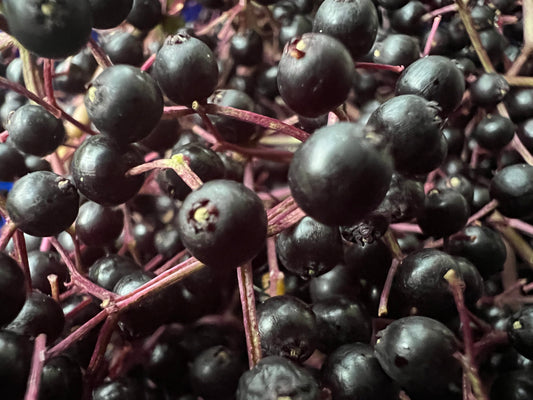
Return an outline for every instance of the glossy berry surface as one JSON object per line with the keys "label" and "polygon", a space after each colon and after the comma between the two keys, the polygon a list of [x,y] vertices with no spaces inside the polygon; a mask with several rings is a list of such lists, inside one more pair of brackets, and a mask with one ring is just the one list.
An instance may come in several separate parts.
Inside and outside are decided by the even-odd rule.
{"label": "glossy berry surface", "polygon": [[407,256],[402,262],[394,279],[391,294],[392,307],[398,309],[400,315],[417,314],[435,318],[444,319],[454,315],[455,305],[448,281],[445,278],[446,273],[452,269],[461,277],[453,257],[442,251],[434,249],[423,249]]}
{"label": "glossy berry surface", "polygon": [[366,55],[372,47],[376,38],[378,29],[378,15],[373,2],[369,0],[350,0],[346,1],[334,0],[325,0],[320,5],[315,15],[313,22],[313,32],[329,35],[337,39],[345,45],[354,59]]}
{"label": "glossy berry surface", "polygon": [[178,227],[181,239],[186,248],[198,259],[208,265],[229,268],[237,267],[253,258],[263,246],[266,238],[267,218],[262,202],[257,195],[238,182],[226,180],[214,180],[204,184],[186,197],[179,211],[178,220]]}
{"label": "glossy berry surface", "polygon": [[10,141],[22,152],[39,156],[44,156],[53,152],[63,141],[65,137],[65,130],[62,121],[56,118],[45,110],[42,106],[27,104],[16,110],[14,114],[10,116],[7,127],[8,129]]}
{"label": "glossy berry surface", "polygon": [[84,243],[91,246],[99,246],[109,244],[118,238],[123,229],[123,212],[119,209],[109,207],[105,207],[92,201],[88,201],[81,205],[75,225],[76,233],[79,239]]}
{"label": "glossy berry surface", "polygon": [[483,107],[492,107],[502,101],[509,91],[510,89],[509,85],[502,75],[494,73],[484,73],[477,80],[470,85],[470,91],[472,102]]}
{"label": "glossy berry surface", "polygon": [[409,94],[415,94],[423,97],[428,100],[437,102],[441,108],[444,116],[455,110],[461,102],[465,87],[464,76],[454,63],[446,57],[434,55],[419,59],[412,64],[403,71],[396,84],[396,95]]}
{"label": "glossy berry surface", "polygon": [[316,318],[311,308],[302,301],[295,297],[287,295],[271,297],[257,307],[259,332],[261,339],[261,347],[265,356],[273,355],[286,357],[295,361],[303,361],[310,357],[316,346],[318,337],[317,332]]}
{"label": "glossy berry surface", "polygon": [[85,104],[89,116],[94,125],[106,135],[121,143],[128,143],[137,141],[147,136],[158,123],[163,111],[163,97],[159,86],[151,76],[137,68],[126,65],[116,65],[106,69],[93,80],[85,96]]}
{"label": "glossy berry surface", "polygon": [[0,333],[0,380],[3,384],[2,393],[2,397],[7,400],[19,400],[24,397],[27,380],[30,370],[33,345],[29,338],[9,331],[2,330]]}
{"label": "glossy berry surface", "polygon": [[342,247],[340,234],[337,228],[328,226],[320,223],[309,217],[305,217],[294,226],[286,230],[277,236],[276,245],[277,254],[283,264],[289,271],[306,278],[318,276],[330,270],[342,261]]}
{"label": "glossy berry surface", "polygon": [[338,348],[327,357],[321,371],[321,375],[324,386],[328,388],[331,392],[333,400],[348,400],[356,398],[371,400],[390,400],[397,399],[399,388],[383,370],[374,354],[373,348],[367,344],[356,342],[344,345]]}
{"label": "glossy berry surface", "polygon": [[11,182],[15,180],[15,179],[24,175],[28,172],[25,164],[24,157],[21,152],[12,146],[7,143],[0,143],[0,179],[5,182]]}
{"label": "glossy berry surface", "polygon": [[49,359],[43,367],[41,378],[41,383],[39,391],[39,400],[80,400],[82,396],[83,385],[82,372],[79,365],[67,356],[58,356]]}
{"label": "glossy berry surface", "polygon": [[443,324],[430,318],[418,316],[412,316],[399,319],[393,322],[378,334],[378,340],[375,347],[375,354],[383,370],[406,391],[410,397],[420,398],[445,398],[450,394],[451,388],[460,383],[461,371],[460,365],[454,354],[458,349],[458,344],[452,332]]}
{"label": "glossy berry surface", "polygon": [[125,20],[132,8],[133,4],[133,0],[88,0],[90,6],[93,19],[93,27],[97,29],[109,29],[118,26],[121,22]]}
{"label": "glossy berry surface", "polygon": [[89,278],[100,286],[108,290],[113,290],[113,289],[117,283],[122,277],[135,272],[140,271],[140,267],[128,258],[118,255],[109,255],[97,260],[89,269]]}
{"label": "glossy berry surface", "polygon": [[293,38],[285,47],[280,61],[277,80],[279,92],[286,104],[295,112],[307,117],[316,117],[334,109],[346,100],[353,75],[353,61],[349,53],[342,43],[335,39],[324,34],[314,33],[308,33],[299,37]]}
{"label": "glossy berry surface", "polygon": [[142,163],[141,153],[133,147],[123,147],[118,145],[111,139],[103,135],[97,135],[85,140],[74,154],[71,166],[72,176],[78,190],[89,199],[104,206],[112,206],[121,204],[133,197],[141,187],[144,181],[144,174],[129,176],[125,175],[128,170]]}
{"label": "glossy berry surface", "polygon": [[51,274],[56,275],[59,289],[61,291],[65,291],[65,284],[70,278],[67,267],[62,262],[58,254],[54,252],[44,252],[37,250],[28,252],[28,261],[30,272],[32,288],[37,289],[43,293],[51,296],[51,286],[48,277]]}
{"label": "glossy berry surface", "polygon": [[529,359],[533,359],[533,307],[529,306],[525,306],[510,318],[507,327],[507,331],[510,340],[514,348],[522,355]]}
{"label": "glossy berry surface", "polygon": [[502,116],[489,114],[482,119],[473,131],[472,136],[479,144],[481,146],[486,149],[495,151],[503,149],[506,145],[510,143],[514,136],[515,132],[515,126],[510,119]]}
{"label": "glossy berry surface", "polygon": [[218,81],[218,69],[215,56],[209,47],[200,40],[182,32],[168,38],[158,52],[153,67],[153,74],[165,94],[175,103],[190,106],[193,101],[203,101],[213,93]]}
{"label": "glossy berry surface", "polygon": [[465,226],[470,214],[470,209],[468,203],[462,194],[452,189],[432,189],[427,195],[422,209],[417,217],[417,221],[425,234],[438,238],[450,235],[460,230]]}
{"label": "glossy berry surface", "polygon": [[70,226],[74,221],[78,212],[79,195],[73,184],[67,179],[48,171],[39,171],[26,175],[17,181],[10,192],[7,200],[6,207],[11,220],[24,232],[34,236],[42,237],[56,235]]}
{"label": "glossy berry surface", "polygon": [[4,253],[0,251],[0,300],[4,306],[2,308],[0,314],[0,326],[3,326],[13,320],[22,308],[26,299],[26,293],[24,281],[24,276],[21,269],[16,262],[16,261]]}
{"label": "glossy berry surface", "polygon": [[21,2],[17,0],[5,0],[3,4],[3,10],[11,34],[27,49],[42,57],[53,58],[65,58],[78,52],[88,41],[92,26],[92,21],[90,7],[88,0],[81,0],[74,2],[64,0],[54,1],[30,0]]}
{"label": "glossy berry surface", "polygon": [[54,342],[60,335],[63,329],[65,322],[65,318],[62,310],[59,304],[52,298],[44,294],[34,290],[27,298],[21,310],[15,319],[5,327],[5,329],[22,335],[26,335],[34,338],[42,333],[46,334],[48,343]]}
{"label": "glossy berry surface", "polygon": [[515,164],[506,167],[497,172],[492,179],[490,186],[490,196],[498,201],[498,209],[504,215],[511,218],[520,218],[530,216],[533,212],[533,167],[526,164]]}
{"label": "glossy berry surface", "polygon": [[358,126],[350,123],[339,123],[316,131],[296,152],[289,169],[289,184],[291,192],[297,203],[308,215],[320,222],[330,225],[343,225],[357,222],[379,205],[385,196],[391,180],[392,172],[389,159],[371,144],[371,139],[366,139]]}
{"label": "glossy berry surface", "polygon": [[276,356],[269,356],[261,359],[257,365],[249,371],[245,372],[240,378],[236,397],[239,400],[269,400],[273,398],[294,398],[300,400],[317,400],[319,396],[319,390],[317,382],[308,370],[282,357]]}

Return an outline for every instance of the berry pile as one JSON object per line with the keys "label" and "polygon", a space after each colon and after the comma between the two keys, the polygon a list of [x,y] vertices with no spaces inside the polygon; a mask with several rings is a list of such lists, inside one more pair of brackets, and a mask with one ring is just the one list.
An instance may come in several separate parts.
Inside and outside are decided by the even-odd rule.
{"label": "berry pile", "polygon": [[519,400],[533,398],[533,164],[533,0],[489,0],[473,2],[442,0],[112,0],[2,0],[0,7],[0,183],[13,185],[0,190],[0,364],[1,399],[10,400]]}

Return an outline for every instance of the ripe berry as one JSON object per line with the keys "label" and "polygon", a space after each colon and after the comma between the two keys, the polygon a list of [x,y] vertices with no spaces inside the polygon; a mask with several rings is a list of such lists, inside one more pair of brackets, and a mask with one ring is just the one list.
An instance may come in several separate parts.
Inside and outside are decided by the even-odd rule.
{"label": "ripe berry", "polygon": [[26,298],[25,279],[21,269],[17,263],[10,257],[4,253],[0,251],[0,301],[3,305],[0,314],[0,326],[3,326],[13,320],[21,310]]}
{"label": "ripe berry", "polygon": [[282,357],[276,356],[269,356],[261,359],[257,365],[249,371],[245,372],[240,378],[236,397],[239,400],[265,400],[289,398],[301,400],[318,400],[319,396],[319,387],[313,375],[306,369]]}
{"label": "ripe berry", "polygon": [[371,346],[361,343],[352,343],[341,346],[328,356],[324,363],[321,373],[324,386],[330,390],[333,399],[338,400],[360,399],[371,400],[393,400],[397,399],[399,390],[398,385],[387,376],[381,367],[377,359]]}
{"label": "ripe berry", "polygon": [[34,236],[46,237],[56,235],[70,226],[74,221],[78,212],[79,195],[72,183],[67,179],[48,171],[37,171],[24,176],[15,183],[7,198],[6,207],[11,220],[24,232]]}
{"label": "ripe berry", "polygon": [[9,135],[9,139],[21,152],[39,156],[44,156],[55,151],[58,146],[63,143],[65,136],[65,130],[62,121],[56,118],[41,106],[37,105],[27,104],[16,110],[11,116],[8,121],[7,128]]}
{"label": "ripe berry", "polygon": [[97,203],[90,201],[86,201],[80,208],[75,227],[78,238],[84,243],[90,246],[99,246],[108,245],[118,238],[123,229],[123,212],[119,209],[114,209],[109,207],[105,207]]}
{"label": "ripe berry", "polygon": [[452,189],[432,189],[427,195],[423,208],[417,218],[418,223],[425,234],[438,238],[450,235],[460,230],[465,226],[470,214],[470,209],[467,201],[461,193]]}
{"label": "ripe berry", "polygon": [[423,97],[428,100],[437,102],[442,109],[442,114],[447,115],[456,109],[459,105],[462,99],[465,88],[464,76],[454,63],[454,62],[447,58],[442,56],[427,56],[416,61],[403,71],[396,84],[396,95],[409,94],[415,94]]}
{"label": "ripe berry", "polygon": [[178,218],[178,228],[181,239],[186,248],[200,261],[210,266],[226,268],[235,268],[256,256],[263,246],[266,238],[267,224],[266,212],[261,201],[257,195],[242,184],[228,180],[214,180],[206,183],[186,197],[179,211]]}
{"label": "ripe berry", "polygon": [[133,26],[141,30],[150,30],[162,21],[162,7],[159,0],[134,0],[133,5],[126,19]]}
{"label": "ripe berry", "polygon": [[144,59],[143,48],[143,43],[139,38],[128,32],[113,32],[105,37],[102,44],[103,49],[110,59],[113,64],[125,64],[135,66],[141,65]]}
{"label": "ripe berry", "polygon": [[424,399],[441,399],[447,398],[453,390],[460,391],[461,365],[454,355],[458,350],[459,346],[453,333],[443,324],[433,319],[419,316],[412,316],[399,319],[393,322],[382,331],[378,333],[378,340],[375,346],[375,354],[381,366],[389,376],[401,386],[411,398]]}
{"label": "ripe berry", "polygon": [[284,231],[277,236],[276,245],[277,254],[284,266],[291,272],[306,278],[322,275],[333,268],[342,261],[342,249],[341,238],[337,227],[331,227],[320,223],[314,220],[310,217],[306,217],[290,228]]}
{"label": "ripe berry", "polygon": [[488,114],[477,125],[472,133],[472,136],[478,143],[482,147],[489,150],[496,151],[503,149],[506,145],[510,143],[514,136],[515,131],[515,127],[510,119],[499,115],[494,115]]}
{"label": "ripe berry", "polygon": [[527,217],[533,214],[533,167],[526,164],[515,164],[506,167],[496,173],[493,178],[490,185],[490,196],[498,201],[498,209],[504,215],[511,218],[522,218]]}
{"label": "ripe berry", "polygon": [[299,37],[293,38],[285,47],[278,68],[278,88],[281,96],[287,105],[295,112],[307,117],[316,117],[334,109],[346,100],[354,72],[354,66],[353,61],[349,53],[342,43],[332,37],[317,33],[307,33]]}
{"label": "ripe berry", "polygon": [[487,108],[492,107],[502,101],[509,91],[510,89],[509,85],[502,75],[494,73],[484,73],[476,81],[470,84],[470,89],[471,99],[474,104]]}
{"label": "ripe berry", "polygon": [[21,152],[16,149],[12,146],[7,143],[0,143],[0,181],[11,182],[15,180],[15,179],[24,175],[28,172],[24,161],[24,157]]}
{"label": "ripe berry", "polygon": [[200,40],[185,33],[180,33],[167,38],[157,54],[153,67],[153,75],[168,98],[176,103],[189,106],[195,101],[203,101],[213,93],[218,81],[218,68],[215,56],[209,47]]}
{"label": "ripe berry", "polygon": [[357,125],[350,123],[340,123],[317,130],[296,152],[289,168],[289,184],[293,196],[297,203],[309,216],[322,223],[329,225],[345,225],[358,222],[379,205],[389,188],[392,172],[389,159],[372,145],[372,140],[377,139],[376,134],[366,138]]}
{"label": "ripe berry", "polygon": [[2,383],[2,398],[6,400],[19,400],[23,398],[26,390],[28,377],[30,370],[33,347],[32,343],[28,337],[8,331],[2,330],[0,333],[0,380]]}
{"label": "ripe berry", "polygon": [[529,359],[533,359],[533,306],[525,306],[514,314],[509,320],[507,327],[507,331],[510,341],[515,349],[522,355]]}
{"label": "ripe berry", "polygon": [[62,263],[59,254],[52,252],[44,252],[37,250],[28,252],[28,261],[30,272],[32,287],[40,291],[45,294],[51,295],[51,286],[47,277],[51,274],[53,274],[57,276],[60,291],[64,291],[66,282],[70,279],[69,273],[67,267]]}
{"label": "ripe berry", "polygon": [[344,44],[354,59],[366,55],[372,47],[376,38],[379,24],[376,8],[371,0],[325,0],[320,5],[315,15],[313,22],[313,32],[324,34],[334,37]]}
{"label": "ripe berry", "polygon": [[71,171],[73,179],[79,191],[89,199],[104,206],[118,205],[127,201],[135,195],[141,187],[144,181],[144,175],[126,176],[127,171],[143,162],[142,156],[135,147],[127,146],[119,146],[111,139],[103,135],[96,135],[85,140],[75,151],[71,165]]}
{"label": "ripe berry", "polygon": [[236,64],[248,66],[253,66],[258,64],[262,61],[263,55],[263,39],[255,30],[248,30],[245,32],[238,32],[234,34],[230,41],[230,54]]}
{"label": "ripe berry", "polygon": [[42,57],[51,58],[65,58],[78,52],[88,41],[92,26],[92,18],[90,6],[88,0],[79,0],[75,2],[63,0],[29,0],[25,1],[15,0],[3,0],[3,12],[8,24],[10,34],[14,36],[24,47]]}
{"label": "ripe berry", "polygon": [[310,357],[316,347],[318,338],[316,317],[311,308],[307,304],[295,297],[288,295],[282,295],[269,298],[257,307],[258,323],[259,334],[261,339],[261,346],[264,356],[275,355],[286,357],[292,360],[299,361],[303,361]]}
{"label": "ripe berry", "polygon": [[99,259],[90,267],[88,276],[91,281],[108,290],[113,290],[114,287],[121,278],[127,275],[141,270],[141,268],[130,259],[123,256],[112,254]]}
{"label": "ripe berry", "polygon": [[39,400],[80,400],[82,396],[83,383],[82,378],[82,372],[78,363],[67,356],[62,355],[47,359],[42,371],[39,391]]}
{"label": "ripe berry", "polygon": [[132,8],[133,4],[133,0],[88,0],[90,6],[93,19],[93,27],[97,29],[109,29],[118,26],[121,22],[125,20]]}
{"label": "ripe berry", "polygon": [[127,65],[115,65],[106,69],[93,80],[85,96],[85,104],[89,116],[94,125],[106,135],[121,143],[128,143],[140,140],[149,134],[159,121],[163,111],[163,97],[158,85],[151,76],[137,68]]}

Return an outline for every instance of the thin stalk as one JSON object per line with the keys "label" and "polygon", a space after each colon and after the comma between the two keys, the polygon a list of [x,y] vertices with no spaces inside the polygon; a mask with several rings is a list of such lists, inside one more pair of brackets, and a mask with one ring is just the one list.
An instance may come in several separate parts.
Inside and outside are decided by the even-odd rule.
{"label": "thin stalk", "polygon": [[253,285],[253,275],[251,263],[247,263],[237,269],[237,273],[240,296],[243,315],[243,320],[245,332],[250,369],[254,367],[261,358],[262,356],[257,317],[255,305],[255,297]]}
{"label": "thin stalk", "polygon": [[267,256],[269,268],[269,281],[268,292],[271,297],[279,295],[283,295],[285,293],[284,276],[283,272],[279,271],[279,266],[277,260],[275,238],[269,237],[267,240]]}
{"label": "thin stalk", "polygon": [[26,291],[29,296],[32,292],[31,276],[29,267],[27,250],[24,235],[22,231],[16,230],[14,237],[14,242],[17,255],[23,272],[25,277],[25,281]]}
{"label": "thin stalk", "polygon": [[39,392],[41,377],[45,359],[46,343],[46,334],[39,334],[36,338],[34,344],[33,356],[32,357],[30,373],[28,380],[27,390],[25,395],[24,400],[38,400],[39,396]]}
{"label": "thin stalk", "polygon": [[4,250],[17,229],[16,225],[13,222],[8,219],[4,225],[1,230],[0,239],[0,251]]}
{"label": "thin stalk", "polygon": [[434,18],[430,32],[426,41],[422,56],[427,56],[430,54],[434,39],[443,16],[439,15]]}
{"label": "thin stalk", "polygon": [[103,50],[97,42],[91,37],[88,42],[88,45],[99,66],[103,69],[107,68],[112,66],[113,64],[106,53]]}

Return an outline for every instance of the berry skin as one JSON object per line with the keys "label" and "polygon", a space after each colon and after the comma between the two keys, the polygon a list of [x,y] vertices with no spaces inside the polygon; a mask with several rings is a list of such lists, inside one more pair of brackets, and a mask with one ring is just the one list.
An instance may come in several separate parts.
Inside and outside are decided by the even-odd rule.
{"label": "berry skin", "polygon": [[341,42],[327,35],[316,33],[307,33],[299,37],[293,38],[285,47],[278,68],[278,88],[281,96],[285,102],[293,111],[306,117],[316,117],[334,109],[344,102],[347,98],[354,73],[354,66],[353,61],[348,51]]}
{"label": "berry skin", "polygon": [[53,152],[62,143],[65,138],[65,129],[61,120],[56,118],[42,107],[37,105],[27,104],[18,109],[9,119],[7,126],[7,130],[9,133],[9,140],[22,152],[39,156],[44,156]]}
{"label": "berry skin", "polygon": [[412,316],[399,319],[393,322],[378,334],[378,340],[375,346],[375,354],[381,366],[389,376],[401,386],[411,398],[422,399],[442,399],[449,398],[450,389],[460,383],[461,373],[461,367],[458,360],[454,357],[454,353],[458,351],[458,344],[454,335],[444,324],[430,318],[418,316]]}
{"label": "berry skin", "polygon": [[266,239],[267,227],[267,221],[266,212],[261,201],[257,195],[242,184],[228,180],[214,180],[206,183],[186,197],[179,211],[178,218],[178,229],[182,242],[192,255],[202,262],[210,266],[225,268],[235,268],[252,259],[262,248]]}
{"label": "berry skin", "polygon": [[376,135],[366,138],[357,125],[349,123],[339,123],[318,130],[304,143],[297,149],[289,169],[289,184],[293,196],[299,206],[312,218],[327,225],[348,225],[358,222],[379,205],[386,195],[392,176],[392,170],[389,158],[372,146],[371,141],[377,139]]}
{"label": "berry skin", "polygon": [[109,29],[118,26],[121,22],[125,20],[132,8],[133,4],[133,0],[88,0],[91,8],[91,13],[93,17],[93,27],[97,29]]}
{"label": "berry skin", "polygon": [[317,324],[315,315],[310,307],[300,299],[289,295],[270,297],[257,307],[258,323],[259,334],[261,338],[261,345],[264,356],[273,355],[283,356],[295,361],[304,361],[311,356],[316,347],[318,336]]}
{"label": "berry skin", "polygon": [[92,26],[92,16],[88,0],[69,1],[65,0],[3,0],[3,11],[11,34],[26,48],[41,57],[52,58],[65,58],[78,52],[88,41]]}
{"label": "berry skin", "polygon": [[2,382],[2,400],[19,400],[24,398],[24,394],[26,390],[28,376],[30,371],[31,362],[33,347],[32,343],[28,337],[11,332],[2,330],[0,333],[0,382]]}
{"label": "berry skin", "polygon": [[505,216],[511,218],[524,218],[533,215],[533,166],[525,164],[515,164],[506,167],[497,172],[492,179],[490,186],[490,192],[491,198],[498,200],[498,210]]}
{"label": "berry skin", "polygon": [[163,96],[157,83],[151,76],[137,68],[127,65],[115,65],[106,69],[94,79],[86,93],[84,102],[89,116],[94,125],[105,135],[111,137],[116,141],[122,143],[130,143],[140,140],[149,135],[159,121],[163,112]]}
{"label": "berry skin", "polygon": [[507,327],[507,331],[510,341],[513,346],[520,354],[529,359],[533,359],[533,306],[525,306],[514,314],[509,320]]}
{"label": "berry skin", "polygon": [[200,40],[184,33],[179,33],[168,38],[157,54],[153,67],[153,73],[155,78],[168,98],[176,103],[189,106],[195,101],[203,101],[213,93],[218,81],[218,68],[215,56],[209,47]]}
{"label": "berry skin", "polygon": [[308,370],[284,358],[277,356],[269,356],[261,359],[257,365],[252,369],[244,373],[240,378],[236,396],[237,400],[268,400],[277,399],[318,400],[320,392],[316,381]]}
{"label": "berry skin", "polygon": [[8,196],[6,207],[10,217],[20,230],[31,235],[43,237],[57,235],[71,225],[76,218],[78,211],[79,195],[72,183],[67,179],[48,171],[38,171],[26,175],[15,183]]}
{"label": "berry skin", "polygon": [[369,52],[373,45],[377,35],[379,23],[376,8],[371,0],[324,0],[316,12],[313,23],[313,32],[316,32],[334,37],[344,44],[354,59],[364,56]]}
{"label": "berry skin", "polygon": [[25,279],[21,269],[13,259],[4,253],[0,251],[0,302],[3,305],[0,312],[0,326],[3,326],[13,320],[22,308],[26,298]]}
{"label": "berry skin", "polygon": [[126,176],[128,170],[142,163],[142,157],[139,151],[132,146],[119,146],[111,139],[103,135],[96,135],[85,140],[75,151],[71,165],[71,171],[73,179],[79,191],[89,199],[104,206],[111,206],[118,205],[127,201],[135,195],[141,187],[144,181],[144,175]]}
{"label": "berry skin", "polygon": [[404,70],[398,80],[396,86],[396,95],[409,94],[415,94],[423,97],[428,100],[437,102],[441,108],[444,115],[447,115],[458,107],[462,99],[463,94],[465,90],[465,83],[463,74],[451,60],[442,56],[427,56],[416,61]]}

